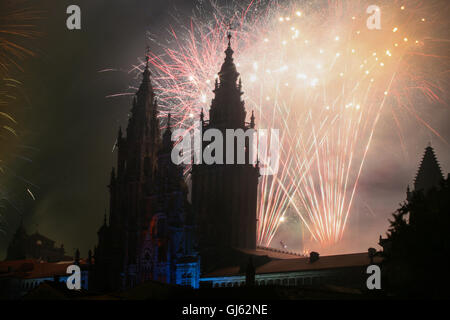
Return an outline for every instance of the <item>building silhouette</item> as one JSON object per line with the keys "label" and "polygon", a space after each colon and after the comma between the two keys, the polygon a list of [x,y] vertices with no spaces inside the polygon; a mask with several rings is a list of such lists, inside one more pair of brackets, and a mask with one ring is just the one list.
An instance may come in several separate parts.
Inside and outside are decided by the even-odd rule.
{"label": "building silhouette", "polygon": [[7,249],[6,261],[29,259],[35,259],[50,262],[55,262],[72,259],[70,257],[65,255],[65,251],[63,243],[60,247],[55,247],[55,241],[43,235],[36,231],[34,234],[28,234],[21,220],[21,222],[10,242]]}
{"label": "building silhouette", "polygon": [[170,114],[167,120],[167,128],[161,137],[157,101],[151,82],[147,59],[147,64],[143,73],[143,80],[135,96],[125,138],[119,128],[117,143],[118,154],[117,168],[113,168],[109,185],[110,199],[109,222],[105,216],[104,222],[98,232],[98,245],[94,251],[95,262],[94,285],[101,290],[126,289],[148,280],[156,280],[167,283],[197,286],[199,275],[199,257],[194,248],[194,227],[193,211],[187,199],[188,190],[183,177],[183,167],[173,164],[170,157],[173,146],[171,139]]}
{"label": "building silhouette", "polygon": [[[199,249],[202,255],[202,270],[208,267],[210,259],[216,261],[217,255],[223,255],[225,250],[234,248],[256,250],[257,194],[259,171],[258,164],[253,165],[249,145],[251,139],[247,139],[240,144],[236,138],[233,142],[233,150],[228,150],[224,139],[223,163],[207,164],[203,162],[194,164],[192,168],[192,202],[196,215]],[[214,95],[209,112],[209,121],[204,120],[203,111],[200,116],[202,132],[212,129],[219,130],[225,138],[227,129],[241,130],[247,132],[255,127],[255,119],[252,112],[250,122],[246,122],[247,114],[242,96],[242,84],[233,59],[233,51],[231,47],[231,35],[228,35],[228,46],[225,52],[225,60],[221,68],[213,90]],[[242,164],[237,164],[237,154],[238,148],[245,144],[245,158]],[[210,142],[203,142],[201,155],[210,147]],[[226,158],[232,151],[234,164],[227,163]]]}
{"label": "building silhouette", "polygon": [[[257,165],[252,165],[249,147],[250,139],[245,139],[245,164],[195,164],[192,169],[192,206],[187,199],[188,189],[183,178],[183,167],[170,161],[173,146],[169,115],[165,132],[161,136],[157,102],[152,86],[147,60],[142,82],[135,96],[125,138],[120,129],[117,140],[118,158],[117,169],[113,168],[109,185],[110,195],[109,221],[105,220],[98,232],[98,245],[95,249],[95,261],[94,284],[100,289],[107,290],[132,287],[147,280],[156,280],[167,283],[198,287],[200,274],[200,255],[206,262],[235,248],[256,249],[256,211],[259,170]],[[253,129],[255,125],[253,113],[249,122],[245,122],[247,116],[242,99],[242,85],[232,57],[231,38],[229,34],[226,56],[214,88],[215,97],[212,102],[208,121],[201,115],[201,130],[216,129],[225,134],[225,129]],[[208,148],[208,143],[203,143],[202,152]],[[237,142],[233,153],[237,159]],[[228,150],[224,148],[224,162]]]}
{"label": "building silhouette", "polygon": [[[444,178],[438,161],[433,148],[429,144],[426,148],[413,184],[414,188],[415,189],[411,190],[408,184],[407,191],[407,200],[411,200],[415,194],[420,193],[426,194],[431,190],[439,187]],[[415,214],[412,212],[409,218],[410,222],[416,219]]]}
{"label": "building silhouette", "polygon": [[[411,201],[416,196],[421,196],[425,195],[431,190],[439,188],[444,179],[443,174],[433,148],[429,144],[426,148],[418,169],[413,185],[413,189],[411,190],[409,184],[407,187],[406,197],[407,201]],[[384,238],[380,235],[379,240],[379,245],[383,247],[383,251],[388,252],[390,251],[391,243],[390,239]],[[415,210],[411,210],[409,217],[409,223],[413,224],[417,222],[417,216]]]}
{"label": "building silhouette", "polygon": [[[421,191],[426,192],[433,188],[438,187],[441,182],[444,178],[433,148],[429,145],[425,150],[424,154],[414,181],[414,191]],[[410,191],[408,185],[408,198]]]}

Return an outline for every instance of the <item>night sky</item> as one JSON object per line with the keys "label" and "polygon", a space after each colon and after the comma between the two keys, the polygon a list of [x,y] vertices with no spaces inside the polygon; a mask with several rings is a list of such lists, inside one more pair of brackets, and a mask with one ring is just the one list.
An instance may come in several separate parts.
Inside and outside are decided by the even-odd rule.
{"label": "night sky", "polygon": [[[108,95],[126,91],[136,76],[127,72],[145,54],[147,30],[164,40],[167,28],[174,23],[170,16],[176,9],[181,17],[188,17],[194,8],[194,1],[170,0],[86,0],[69,1],[39,0],[39,9],[43,11],[40,26],[44,35],[33,45],[38,57],[30,59],[24,64],[25,72],[16,76],[23,82],[23,97],[16,103],[21,104],[17,115],[21,131],[20,144],[34,148],[23,151],[32,161],[15,160],[10,163],[11,172],[2,177],[9,203],[2,212],[4,233],[0,233],[0,260],[5,255],[7,244],[22,217],[29,232],[37,231],[65,245],[67,254],[73,255],[75,248],[80,248],[81,256],[86,256],[89,248],[93,248],[97,240],[96,233],[108,208],[107,186],[111,169],[115,164],[115,155],[112,151],[119,125],[126,126],[128,114],[131,107],[131,97],[104,98]],[[392,122],[381,120],[361,178],[361,182],[350,223],[348,237],[336,251],[365,251],[370,246],[375,246],[379,235],[384,233],[388,226],[387,218],[405,198],[406,185],[412,182],[425,147],[431,141],[445,175],[450,171],[449,145],[435,137],[426,129],[410,119],[405,119],[406,153],[401,150]],[[450,142],[450,112],[448,106],[423,104],[419,108],[424,108],[427,120]],[[80,5],[82,13],[82,31],[69,31],[66,27],[66,7],[71,4]],[[105,68],[113,68],[124,71],[99,73]],[[27,186],[35,196],[34,201],[26,191]],[[291,235],[285,235],[288,243],[295,241]]]}

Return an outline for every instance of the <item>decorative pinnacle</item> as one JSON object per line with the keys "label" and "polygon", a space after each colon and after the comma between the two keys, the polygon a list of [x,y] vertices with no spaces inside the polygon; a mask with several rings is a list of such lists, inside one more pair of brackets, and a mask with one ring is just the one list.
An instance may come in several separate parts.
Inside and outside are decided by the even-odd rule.
{"label": "decorative pinnacle", "polygon": [[147,45],[146,49],[145,60],[145,68],[143,72],[143,83],[149,84],[150,86],[150,91],[153,91],[151,87],[150,79],[151,73],[149,67],[150,53],[150,49]]}
{"label": "decorative pinnacle", "polygon": [[231,47],[231,39],[232,37],[231,32],[232,28],[231,21],[228,25],[228,29],[227,34],[228,32],[227,36],[228,40],[228,46]]}
{"label": "decorative pinnacle", "polygon": [[227,35],[228,41],[228,46],[225,52],[226,54],[226,58],[231,59],[232,59],[232,56],[234,52],[231,47],[231,40],[232,36],[231,33],[228,33],[228,37]]}
{"label": "decorative pinnacle", "polygon": [[150,48],[147,44],[146,49],[146,53],[145,57],[146,63],[146,69],[148,69],[149,58],[150,52]]}
{"label": "decorative pinnacle", "polygon": [[228,55],[226,56],[231,56],[233,53],[231,46],[232,33],[231,35],[232,26],[230,22],[228,25],[227,37],[228,39],[228,47],[226,51],[224,52]]}

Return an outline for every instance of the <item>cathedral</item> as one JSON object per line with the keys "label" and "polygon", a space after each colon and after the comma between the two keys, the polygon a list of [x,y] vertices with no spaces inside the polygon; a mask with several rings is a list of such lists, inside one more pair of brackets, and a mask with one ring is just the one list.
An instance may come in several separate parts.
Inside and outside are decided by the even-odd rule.
{"label": "cathedral", "polygon": [[194,246],[194,220],[192,207],[187,199],[188,189],[183,176],[183,167],[174,165],[171,160],[172,148],[170,114],[167,120],[167,127],[161,136],[158,116],[158,106],[150,77],[148,59],[141,84],[134,98],[125,138],[120,128],[117,140],[117,167],[112,169],[109,186],[110,202],[109,221],[105,220],[98,232],[98,245],[94,251],[95,262],[94,285],[98,290],[110,290],[131,288],[138,284],[148,280],[156,280],[164,283],[187,285],[195,287],[198,282],[200,260]]}
{"label": "cathedral", "polygon": [[[221,164],[194,164],[192,168],[192,205],[188,200],[188,187],[184,179],[182,166],[174,164],[170,159],[173,148],[170,113],[167,119],[167,127],[162,135],[158,115],[158,105],[152,85],[147,59],[142,82],[134,98],[126,135],[119,129],[117,141],[117,167],[112,169],[109,186],[110,200],[109,220],[106,216],[98,232],[98,244],[94,251],[95,262],[94,283],[98,290],[126,289],[148,280],[198,287],[200,272],[200,256],[203,264],[218,258],[234,248],[256,249],[256,218],[257,192],[259,173],[258,165],[252,165],[248,150],[249,141],[246,141],[246,160],[244,164],[225,165]],[[242,85],[233,60],[230,34],[225,58],[213,91],[215,95],[210,109],[209,120],[205,120],[202,111],[200,118],[203,131],[213,128],[225,133],[225,129],[240,129],[245,130],[256,127],[253,114],[247,123],[247,116],[242,98]],[[209,148],[204,142],[203,148]]]}
{"label": "cathedral", "polygon": [[[196,211],[199,247],[202,257],[202,270],[208,269],[211,265],[210,261],[218,262],[217,252],[221,252],[221,259],[227,250],[234,248],[256,250],[256,236],[257,194],[259,171],[258,164],[253,165],[248,146],[250,142],[245,140],[245,149],[244,164],[237,164],[236,158],[234,164],[224,164],[227,152],[231,152],[225,147],[222,164],[194,164],[192,170],[192,203]],[[224,137],[226,129],[243,130],[244,132],[255,127],[255,119],[253,113],[250,118],[250,122],[246,122],[247,115],[242,98],[242,85],[233,60],[233,51],[230,43],[232,35],[228,35],[228,47],[225,52],[226,56],[220,71],[213,91],[215,95],[212,101],[209,113],[209,121],[205,121],[203,111],[201,115],[201,130],[218,129]],[[237,143],[233,143],[233,149],[235,159]],[[202,155],[204,149],[208,147],[208,143],[203,143]]]}

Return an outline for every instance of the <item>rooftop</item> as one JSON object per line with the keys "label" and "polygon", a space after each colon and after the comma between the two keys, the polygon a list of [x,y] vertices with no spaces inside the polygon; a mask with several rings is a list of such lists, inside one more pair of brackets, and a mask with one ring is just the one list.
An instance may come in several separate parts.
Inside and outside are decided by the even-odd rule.
{"label": "rooftop", "polygon": [[[57,276],[65,276],[67,275],[66,271],[68,266],[74,264],[74,261],[64,261],[51,263],[38,260],[34,259],[27,259],[23,260],[4,261],[0,262],[0,277],[12,277],[26,279],[30,279],[45,278]],[[80,260],[80,265],[82,266],[86,264],[86,260]]]}
{"label": "rooftop", "polygon": [[297,259],[301,257],[305,257],[302,254],[294,252],[283,250],[265,247],[257,247],[256,250],[240,249],[238,250],[240,251],[247,254],[259,256],[268,256],[269,258],[276,259]]}
{"label": "rooftop", "polygon": [[[255,268],[255,273],[260,274],[290,272],[302,271],[323,270],[341,268],[366,266],[370,264],[370,260],[368,252],[362,253],[346,254],[340,255],[322,256],[316,261],[312,263],[310,262],[308,257],[272,260],[267,263]],[[239,272],[240,268],[239,266],[230,267],[216,270],[202,276],[202,278],[218,277],[244,275],[246,273]],[[377,256],[373,258],[373,263],[380,263],[382,258]]]}

